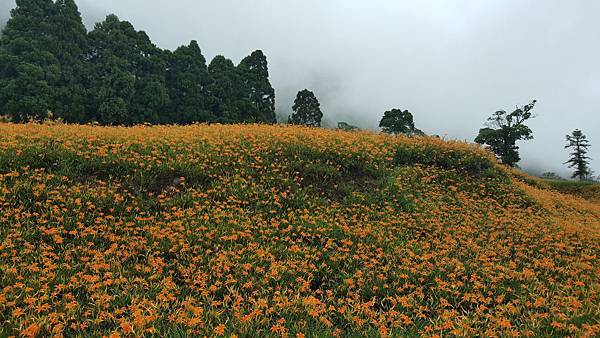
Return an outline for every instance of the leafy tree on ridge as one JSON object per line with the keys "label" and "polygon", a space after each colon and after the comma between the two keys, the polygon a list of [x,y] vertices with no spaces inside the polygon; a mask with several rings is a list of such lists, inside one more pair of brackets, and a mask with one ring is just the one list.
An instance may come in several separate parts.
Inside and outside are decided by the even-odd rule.
{"label": "leafy tree on ridge", "polygon": [[401,109],[394,109],[385,112],[381,120],[379,125],[383,132],[396,135],[402,134],[410,136],[415,135],[425,135],[422,131],[416,128],[414,122],[413,115],[407,110],[402,111]]}
{"label": "leafy tree on ridge", "polygon": [[538,101],[534,100],[520,109],[518,106],[513,112],[509,113],[503,110],[495,112],[488,120],[486,128],[480,129],[479,133],[475,140],[477,143],[486,145],[501,159],[503,163],[514,167],[520,159],[516,142],[520,140],[529,140],[533,138],[532,131],[525,123],[529,119],[534,117],[531,112]]}
{"label": "leafy tree on ridge", "polygon": [[52,53],[57,59],[60,65],[60,70],[58,82],[53,90],[53,100],[55,104],[52,110],[67,122],[78,122],[85,119],[86,102],[88,93],[83,82],[89,71],[88,65],[85,61],[85,53],[87,49],[87,31],[82,21],[81,15],[74,0],[57,0],[54,5],[54,11],[50,19],[53,39],[50,48]]}
{"label": "leafy tree on ridge", "polygon": [[6,26],[0,42],[0,81],[2,110],[11,115],[17,121],[24,121],[30,118],[43,118],[50,110],[56,116],[64,119],[69,122],[80,122],[84,117],[87,93],[82,81],[87,72],[84,56],[87,40],[87,33],[74,0],[58,0],[54,2],[47,0],[18,0],[16,8],[12,10],[11,17]]}

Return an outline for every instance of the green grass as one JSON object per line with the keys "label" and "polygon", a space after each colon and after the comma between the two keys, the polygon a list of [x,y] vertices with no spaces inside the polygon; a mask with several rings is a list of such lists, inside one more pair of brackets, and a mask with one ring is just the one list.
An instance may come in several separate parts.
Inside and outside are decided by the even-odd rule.
{"label": "green grass", "polygon": [[596,202],[600,203],[600,183],[595,182],[583,181],[561,180],[553,180],[543,179],[542,181],[549,185],[551,189],[558,191],[562,193],[568,194],[580,197],[592,202]]}

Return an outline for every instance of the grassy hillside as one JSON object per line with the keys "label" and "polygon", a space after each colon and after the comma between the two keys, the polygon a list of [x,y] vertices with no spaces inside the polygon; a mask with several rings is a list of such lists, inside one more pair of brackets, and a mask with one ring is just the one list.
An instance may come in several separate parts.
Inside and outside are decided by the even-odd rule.
{"label": "grassy hillside", "polygon": [[109,128],[81,126],[0,124],[0,336],[170,336],[306,337],[349,336],[596,336],[600,333],[600,205],[550,190],[539,182],[499,167],[489,153],[470,145],[431,138],[408,138],[369,134],[275,126],[208,126]]}
{"label": "grassy hillside", "polygon": [[562,180],[543,180],[544,184],[545,183],[554,190],[567,194],[575,195],[595,203],[600,203],[600,184],[593,182],[585,182]]}

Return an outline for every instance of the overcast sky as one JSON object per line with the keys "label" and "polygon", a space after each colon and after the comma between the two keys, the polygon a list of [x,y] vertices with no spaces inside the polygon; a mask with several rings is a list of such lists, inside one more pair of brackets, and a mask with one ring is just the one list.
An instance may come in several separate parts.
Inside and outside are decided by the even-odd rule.
{"label": "overcast sky", "polygon": [[[326,119],[332,125],[341,120],[376,130],[383,111],[395,108],[409,109],[414,115],[417,126],[426,132],[454,139],[473,140],[487,117],[497,110],[510,110],[535,98],[539,101],[534,112],[539,116],[529,123],[536,139],[521,143],[522,166],[531,171],[555,171],[566,176],[568,171],[563,164],[569,153],[563,149],[565,134],[580,127],[592,142],[593,167],[600,172],[600,1],[520,0],[449,0],[429,1],[369,0],[219,0],[209,1],[187,0],[79,0],[80,11],[88,28],[109,13],[115,13],[122,19],[132,22],[137,29],[146,31],[154,42],[162,48],[173,49],[194,39],[198,41],[207,60],[221,53],[237,62],[256,49],[262,49],[268,57],[271,81],[276,90],[277,110],[282,116],[289,114],[295,93],[304,87],[313,90],[321,102]],[[0,0],[3,11],[14,0]]]}

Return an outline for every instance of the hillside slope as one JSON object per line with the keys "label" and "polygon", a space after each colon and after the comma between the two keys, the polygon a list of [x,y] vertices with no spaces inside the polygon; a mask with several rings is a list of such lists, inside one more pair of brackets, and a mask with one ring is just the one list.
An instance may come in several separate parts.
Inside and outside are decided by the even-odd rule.
{"label": "hillside slope", "polygon": [[471,145],[428,138],[413,138],[278,126],[207,126],[111,128],[84,126],[0,124],[0,336],[15,335],[32,336],[177,336],[219,335],[244,337],[267,336],[489,336],[597,336],[600,332],[600,205],[545,189],[524,175],[500,167],[489,153]]}
{"label": "hillside slope", "polygon": [[565,194],[574,195],[582,198],[592,202],[600,204],[600,183],[590,182],[584,182],[565,180],[543,180],[543,183],[547,184],[550,188],[557,191]]}

